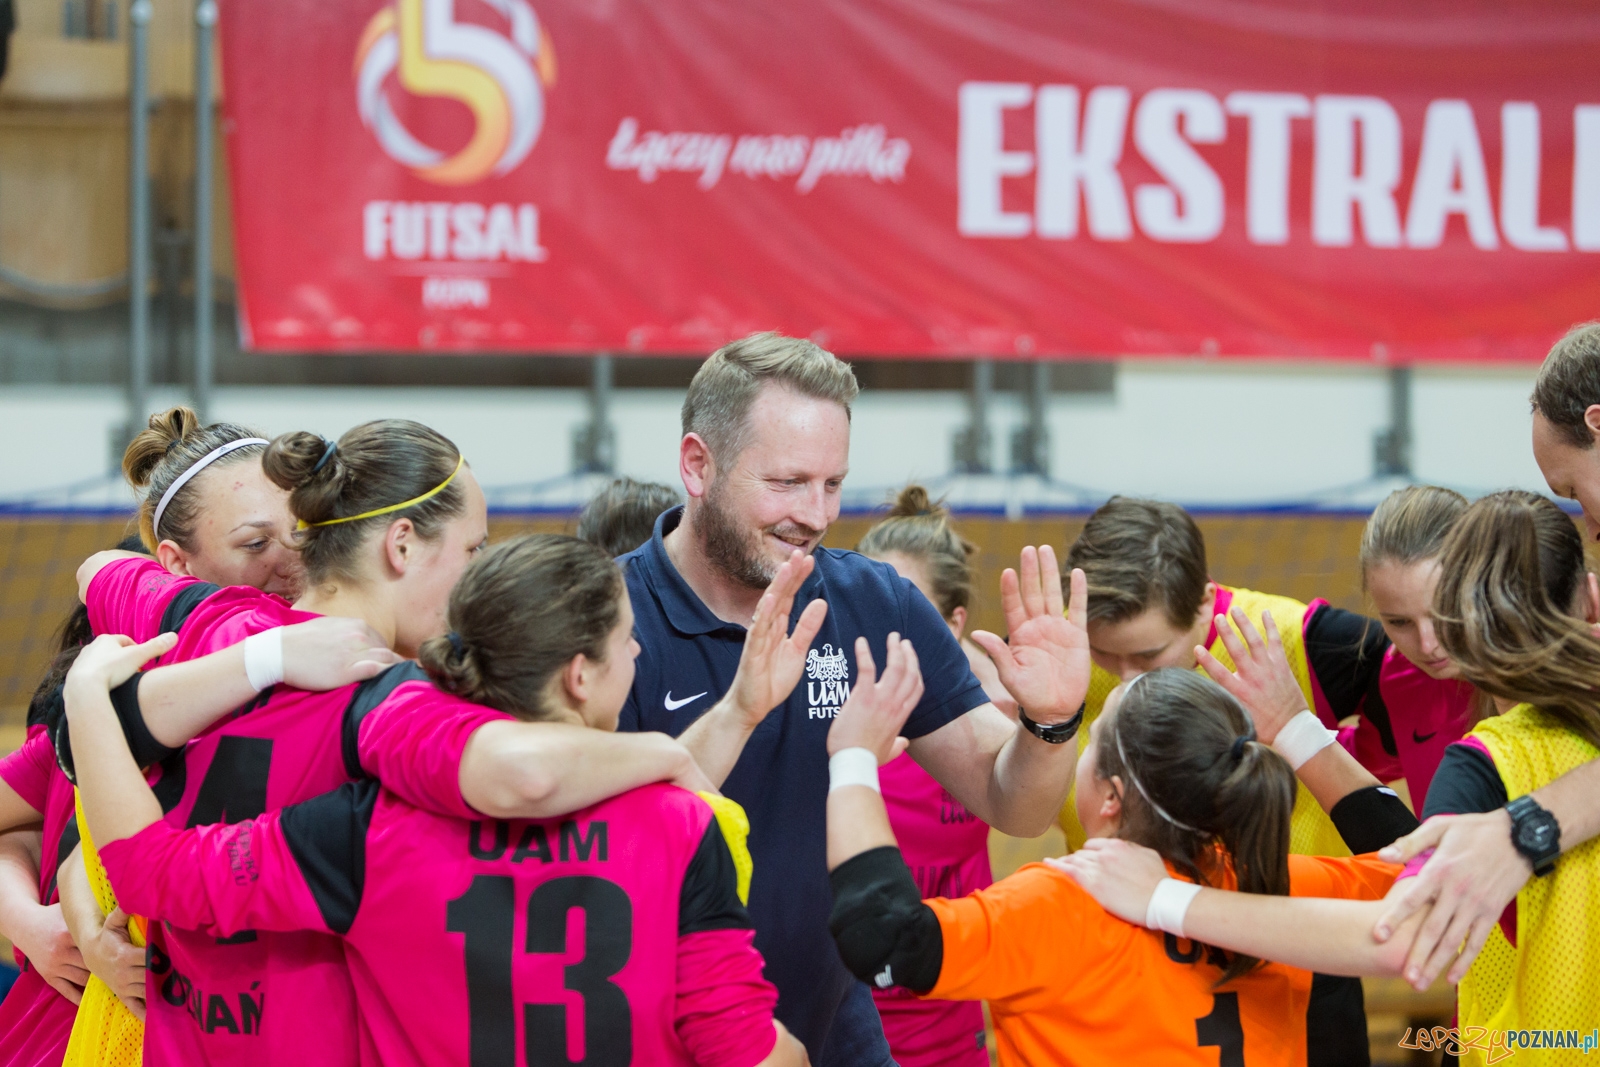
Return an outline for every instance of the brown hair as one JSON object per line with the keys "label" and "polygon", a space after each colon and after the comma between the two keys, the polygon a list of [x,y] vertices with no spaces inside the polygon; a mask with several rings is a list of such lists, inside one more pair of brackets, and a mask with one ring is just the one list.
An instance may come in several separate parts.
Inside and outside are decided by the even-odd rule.
{"label": "brown hair", "polygon": [[[53,714],[65,715],[62,700],[62,688],[67,674],[84,646],[95,638],[86,606],[78,602],[55,632],[55,654],[30,699],[26,719],[28,727],[48,723]],[[116,550],[149,554],[139,535],[129,535],[115,546]]]}
{"label": "brown hair", "polygon": [[1523,491],[1502,491],[1473,502],[1451,532],[1441,558],[1441,574],[1434,601],[1437,633],[1445,652],[1460,665],[1462,676],[1483,690],[1498,697],[1532,703],[1569,730],[1600,747],[1600,643],[1585,620],[1573,614],[1587,579],[1584,543],[1572,519],[1546,497]]}
{"label": "brown hair", "polygon": [[266,474],[277,485],[290,490],[289,509],[306,526],[299,541],[309,580],[317,582],[333,577],[356,578],[360,551],[369,533],[402,518],[410,519],[423,539],[436,539],[444,523],[464,511],[465,499],[458,476],[442,491],[413,507],[368,518],[328,525],[319,524],[397,504],[431,491],[455,473],[462,457],[453,443],[435,431],[415,421],[391,419],[364,423],[344,433],[334,446],[308,431],[291,433],[274,438],[261,460]]}
{"label": "brown hair", "polygon": [[691,381],[682,409],[682,433],[695,433],[705,440],[718,464],[730,466],[745,446],[749,410],[764,384],[770,382],[807,396],[840,404],[848,415],[859,388],[851,367],[809,340],[788,337],[774,332],[760,332],[723,346],[703,363]]}
{"label": "brown hair", "polygon": [[547,684],[573,657],[581,653],[594,660],[603,660],[607,638],[622,616],[621,598],[626,595],[621,569],[597,546],[567,535],[537,534],[521,537],[490,548],[470,564],[452,592],[446,614],[452,635],[430,638],[419,648],[419,662],[442,688],[461,697],[532,721],[550,717],[553,710],[543,704]]}
{"label": "brown hair", "polygon": [[1374,510],[1364,528],[1359,549],[1359,560],[1365,589],[1367,570],[1381,563],[1391,562],[1407,565],[1438,557],[1451,527],[1467,509],[1467,499],[1455,491],[1437,486],[1419,485],[1406,487],[1390,493]]}
{"label": "brown hair", "polygon": [[1593,447],[1594,437],[1585,420],[1585,412],[1589,406],[1600,403],[1600,321],[1592,321],[1572,327],[1551,349],[1540,368],[1530,400],[1533,410],[1543,415],[1566,443],[1585,450]]}
{"label": "brown hair", "polygon": [[1088,619],[1097,622],[1122,622],[1158,605],[1175,628],[1186,629],[1195,624],[1209,581],[1204,538],[1190,515],[1182,507],[1161,501],[1114,496],[1093,513],[1069,551],[1062,578],[1064,585],[1072,569],[1083,569],[1088,583]]}
{"label": "brown hair", "polygon": [[[1219,845],[1230,858],[1240,892],[1284,895],[1289,893],[1288,860],[1291,816],[1296,794],[1295,772],[1271,747],[1256,740],[1252,720],[1236,699],[1211,680],[1187,669],[1163,668],[1140,676],[1127,687],[1111,721],[1101,725],[1095,775],[1103,781],[1119,775],[1123,781],[1120,837],[1151,847],[1200,884],[1214,884],[1214,848]],[[1218,984],[1251,971],[1259,961],[1252,957],[1233,955]]]}
{"label": "brown hair", "polygon": [[[194,529],[199,513],[196,477],[181,488],[168,503],[162,515],[162,530],[153,529],[154,512],[161,498],[178,478],[213,450],[231,442],[262,436],[254,431],[227,422],[202,426],[196,413],[190,408],[179,406],[149,416],[146,429],[135,436],[124,452],[121,468],[129,484],[143,492],[138,511],[139,534],[144,545],[152,554],[161,540],[171,540],[186,552],[194,552]],[[248,460],[259,461],[266,447],[262,444],[244,445],[218,458],[208,469],[221,468]]]}
{"label": "brown hair", "polygon": [[599,547],[611,557],[623,556],[652,538],[656,520],[663,512],[683,502],[680,494],[669,486],[650,482],[638,482],[626,476],[613,480],[585,505],[577,521],[576,536]]}
{"label": "brown hair", "polygon": [[941,502],[933,504],[925,487],[913,484],[902,489],[889,509],[888,516],[870,529],[857,546],[857,552],[880,560],[888,553],[900,553],[920,562],[926,567],[935,605],[944,618],[949,619],[955,610],[969,606],[973,584],[972,568],[968,559],[977,549],[952,528],[949,509]]}

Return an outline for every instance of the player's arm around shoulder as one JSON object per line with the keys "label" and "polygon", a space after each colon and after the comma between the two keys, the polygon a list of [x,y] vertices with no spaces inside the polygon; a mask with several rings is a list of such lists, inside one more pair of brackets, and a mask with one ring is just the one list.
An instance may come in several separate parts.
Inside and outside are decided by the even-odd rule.
{"label": "player's arm around shoulder", "polygon": [[1077,852],[1049,864],[1071,876],[1107,911],[1125,921],[1229,950],[1331,975],[1398,975],[1419,923],[1415,920],[1394,937],[1403,947],[1375,943],[1370,930],[1385,904],[1375,899],[1334,899],[1334,893],[1371,898],[1370,872],[1353,872],[1317,864],[1291,863],[1291,890],[1296,896],[1263,895],[1196,886],[1171,878],[1161,857],[1151,849],[1122,839],[1093,839]]}
{"label": "player's arm around shoulder", "polygon": [[552,723],[526,723],[506,718],[485,723],[472,733],[462,753],[459,776],[462,799],[478,812],[496,818],[548,818],[567,814],[656,781],[673,783],[694,792],[713,789],[686,746],[662,733],[610,733],[581,726]]}
{"label": "player's arm around shoulder", "polygon": [[160,566],[149,556],[118,549],[111,549],[94,553],[83,562],[77,570],[76,577],[80,602],[89,603],[89,587],[97,575],[111,564],[120,560],[131,559],[142,560]]}

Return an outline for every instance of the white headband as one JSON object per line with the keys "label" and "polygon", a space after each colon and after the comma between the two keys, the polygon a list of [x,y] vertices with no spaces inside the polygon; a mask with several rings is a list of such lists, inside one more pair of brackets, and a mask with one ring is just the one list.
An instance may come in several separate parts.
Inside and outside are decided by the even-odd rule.
{"label": "white headband", "polygon": [[154,512],[151,532],[159,543],[160,537],[159,531],[163,514],[176,493],[192,479],[209,465],[224,456],[240,448],[251,445],[266,445],[271,443],[264,439],[252,437],[229,442],[209,452],[174,480],[161,497]]}

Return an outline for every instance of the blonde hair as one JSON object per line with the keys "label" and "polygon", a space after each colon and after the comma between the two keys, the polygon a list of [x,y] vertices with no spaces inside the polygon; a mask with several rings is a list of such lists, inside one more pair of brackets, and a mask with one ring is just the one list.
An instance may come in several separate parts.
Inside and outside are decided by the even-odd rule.
{"label": "blonde hair", "polygon": [[748,413],[764,384],[772,382],[806,396],[840,404],[848,415],[859,388],[851,367],[811,341],[763,331],[723,346],[704,362],[691,381],[682,409],[682,433],[695,433],[705,440],[718,464],[731,465],[747,443]]}
{"label": "blonde hair", "polygon": [[1534,704],[1569,730],[1600,747],[1600,640],[1573,610],[1580,601],[1587,575],[1583,541],[1571,519],[1546,497],[1529,492],[1505,491],[1489,495],[1472,504],[1451,531],[1441,557],[1441,574],[1433,606],[1440,643],[1470,682],[1492,695]]}
{"label": "blonde hair", "polygon": [[933,503],[924,487],[912,483],[899,492],[885,519],[872,527],[857,545],[857,552],[880,560],[888,553],[899,553],[921,562],[926,568],[936,608],[947,621],[957,608],[966,608],[970,604],[973,582],[970,558],[977,548],[955,531],[950,522],[950,512],[941,502]]}
{"label": "blonde hair", "polygon": [[1364,528],[1359,549],[1359,559],[1364,589],[1369,569],[1379,564],[1391,562],[1406,565],[1438,557],[1452,526],[1468,508],[1468,501],[1459,493],[1441,486],[1407,486],[1392,492],[1375,508]]}

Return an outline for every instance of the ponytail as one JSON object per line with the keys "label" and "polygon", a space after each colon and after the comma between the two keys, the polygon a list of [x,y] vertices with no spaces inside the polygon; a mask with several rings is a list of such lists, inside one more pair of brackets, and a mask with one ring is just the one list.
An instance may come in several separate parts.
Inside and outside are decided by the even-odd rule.
{"label": "ponytail", "polygon": [[[1219,846],[1231,861],[1239,891],[1287,896],[1290,823],[1296,792],[1295,773],[1277,753],[1256,739],[1252,721],[1238,701],[1214,682],[1191,671],[1168,668],[1141,675],[1129,684],[1110,721],[1102,725],[1095,772],[1102,781],[1119,775],[1124,782],[1120,836],[1151,847],[1199,884],[1214,884]],[[1232,953],[1219,985],[1249,972],[1261,961]]]}
{"label": "ponytail", "polygon": [[1526,491],[1505,491],[1486,496],[1470,506],[1449,535],[1441,559],[1441,574],[1434,601],[1437,633],[1445,652],[1459,664],[1463,677],[1485,691],[1501,698],[1531,703],[1572,732],[1600,748],[1600,641],[1578,612],[1585,592],[1587,573],[1583,541],[1573,521],[1548,498]]}

